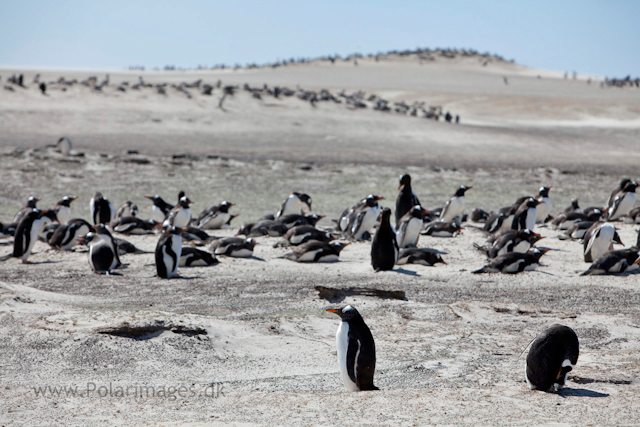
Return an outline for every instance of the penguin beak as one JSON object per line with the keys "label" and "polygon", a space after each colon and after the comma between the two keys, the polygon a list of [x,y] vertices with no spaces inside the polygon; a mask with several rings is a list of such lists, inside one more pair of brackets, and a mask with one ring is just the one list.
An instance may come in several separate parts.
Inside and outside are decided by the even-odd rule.
{"label": "penguin beak", "polygon": [[382,200],[385,198],[381,196],[377,196],[376,195],[375,200]]}
{"label": "penguin beak", "polygon": [[194,202],[193,201],[189,201],[188,204],[193,204]]}
{"label": "penguin beak", "polygon": [[426,210],[427,209],[422,209],[422,213],[426,214],[430,214],[430,211]]}
{"label": "penguin beak", "polygon": [[544,203],[544,201],[537,201],[536,205],[539,205]]}
{"label": "penguin beak", "polygon": [[150,200],[153,200],[153,196],[143,196],[146,198]]}
{"label": "penguin beak", "polygon": [[335,309],[328,309],[325,311],[337,314],[339,314],[339,310]]}
{"label": "penguin beak", "polygon": [[443,260],[441,258],[440,262],[441,260],[441,264],[442,263],[446,265],[448,264]]}
{"label": "penguin beak", "polygon": [[634,264],[640,264],[640,258],[637,258],[639,259],[635,261]]}
{"label": "penguin beak", "polygon": [[319,218],[322,219],[326,217],[326,215],[319,215]]}
{"label": "penguin beak", "polygon": [[182,232],[187,232],[188,230],[188,228],[182,228],[178,230]]}
{"label": "penguin beak", "polygon": [[399,184],[398,190],[399,189],[400,190],[402,188],[402,184]]}
{"label": "penguin beak", "polygon": [[470,187],[466,187],[466,190],[469,190],[473,188],[472,186],[468,186]]}
{"label": "penguin beak", "polygon": [[70,197],[70,200],[73,201],[78,199],[78,197]]}

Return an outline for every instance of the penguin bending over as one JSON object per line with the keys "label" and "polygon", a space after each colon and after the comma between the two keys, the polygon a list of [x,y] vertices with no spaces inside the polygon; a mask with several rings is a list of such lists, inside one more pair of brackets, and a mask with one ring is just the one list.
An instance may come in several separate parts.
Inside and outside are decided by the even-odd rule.
{"label": "penguin bending over", "polygon": [[176,276],[182,252],[182,238],[181,234],[185,229],[174,227],[165,227],[158,241],[155,251],[155,259],[157,274],[160,278],[170,279]]}
{"label": "penguin bending over", "polygon": [[131,201],[125,201],[116,211],[114,219],[116,219],[130,216],[135,218],[138,212],[138,208],[136,204]]}
{"label": "penguin bending over", "polygon": [[539,190],[539,194],[538,201],[543,202],[537,206],[537,210],[536,223],[542,223],[546,222],[553,204],[549,196],[549,191],[553,187],[549,186],[547,187],[541,187]]}
{"label": "penguin bending over", "polygon": [[584,249],[583,253],[585,262],[592,262],[611,250],[612,246],[612,242],[622,244],[616,228],[612,224],[599,222],[593,224],[584,235],[583,240],[583,245]]}
{"label": "penguin bending over", "polygon": [[359,210],[364,204],[366,204],[368,199],[373,199],[377,201],[385,199],[383,197],[371,194],[368,196],[349,208],[345,209],[337,221],[337,227],[338,231],[347,232],[352,226],[354,221],[353,216],[355,212]]}
{"label": "penguin bending over", "polygon": [[283,236],[289,245],[296,246],[312,240],[322,241],[328,243],[336,238],[330,234],[331,233],[316,229],[314,226],[308,225],[299,225],[288,230]]}
{"label": "penguin bending over", "polygon": [[60,224],[65,224],[71,217],[71,208],[70,204],[78,197],[66,196],[59,201],[57,203],[51,210],[55,210],[57,213],[57,217]]}
{"label": "penguin bending over", "polygon": [[218,205],[209,207],[201,212],[196,222],[197,227],[205,229],[220,229],[224,228],[231,215],[228,210],[236,204],[224,201]]}
{"label": "penguin bending over", "polygon": [[348,391],[355,392],[355,391],[380,390],[374,384],[374,377],[376,360],[375,343],[370,330],[357,310],[350,306],[337,309],[328,309],[327,311],[337,314],[341,318],[341,322],[336,333],[336,337],[338,364],[343,382]]}
{"label": "penguin bending over", "polygon": [[451,222],[434,221],[428,224],[425,229],[421,234],[436,237],[453,237],[460,233],[464,229],[456,219],[455,221]]}
{"label": "penguin bending over", "polygon": [[624,187],[616,194],[611,206],[609,208],[609,220],[612,221],[617,220],[626,215],[630,212],[634,205],[636,200],[636,191],[638,184],[632,181],[626,183]]}
{"label": "penguin bending over", "polygon": [[220,239],[214,241],[211,246],[211,251],[216,255],[223,255],[231,257],[246,258],[252,257],[254,248],[258,244],[254,239],[250,238],[247,239],[239,237],[228,237]]}
{"label": "penguin bending over", "polygon": [[536,338],[532,345],[526,360],[525,378],[531,390],[551,391],[553,387],[557,392],[563,388],[568,374],[577,363],[579,355],[579,341],[575,332],[569,327],[558,324],[554,324]]}
{"label": "penguin bending over", "polygon": [[280,209],[277,213],[275,217],[277,219],[283,216],[291,214],[299,214],[304,213],[304,205],[308,206],[309,210],[312,210],[312,200],[310,196],[304,193],[293,192],[284,200]]}
{"label": "penguin bending over", "polygon": [[399,251],[395,233],[390,223],[391,211],[388,207],[382,210],[380,224],[373,238],[371,249],[371,260],[373,269],[377,272],[392,270],[397,261]]}
{"label": "penguin bending over", "polygon": [[146,221],[134,216],[124,216],[113,220],[110,225],[115,232],[123,234],[133,234],[137,235],[144,234],[152,234],[154,229],[158,226],[159,223],[152,219],[146,220]]}
{"label": "penguin bending over", "polygon": [[165,201],[158,195],[152,196],[143,196],[153,202],[152,211],[154,219],[161,224],[165,219],[166,217],[173,208],[173,206]]}
{"label": "penguin bending over", "polygon": [[367,197],[364,204],[357,208],[353,213],[346,232],[348,236],[356,240],[364,240],[365,234],[368,235],[369,230],[374,226],[380,213],[380,206],[378,203],[379,198],[373,197]]}
{"label": "penguin bending over", "polygon": [[443,222],[450,222],[459,217],[461,218],[464,212],[465,196],[465,192],[474,187],[469,187],[462,185],[458,189],[454,195],[449,199],[442,210],[439,220]]}

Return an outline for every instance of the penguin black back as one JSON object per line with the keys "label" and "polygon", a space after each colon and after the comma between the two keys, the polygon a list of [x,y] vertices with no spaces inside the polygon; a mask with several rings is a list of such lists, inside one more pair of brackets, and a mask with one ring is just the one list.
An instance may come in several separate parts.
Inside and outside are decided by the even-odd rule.
{"label": "penguin black back", "polygon": [[396,225],[402,217],[414,206],[421,205],[417,197],[412,189],[411,180],[411,176],[408,174],[404,174],[400,176],[399,188],[399,192],[396,198],[396,208],[395,213]]}
{"label": "penguin black back", "polygon": [[397,243],[396,236],[390,224],[391,210],[388,208],[383,208],[381,215],[381,221],[373,239],[371,249],[371,258],[372,266],[376,272],[388,270],[392,270],[397,260],[399,250]]}
{"label": "penguin black back", "polygon": [[554,324],[536,338],[532,345],[526,360],[526,379],[531,389],[536,390],[549,391],[554,387],[560,390],[564,385],[567,374],[577,364],[579,353],[579,342],[576,333],[569,327],[558,324]]}

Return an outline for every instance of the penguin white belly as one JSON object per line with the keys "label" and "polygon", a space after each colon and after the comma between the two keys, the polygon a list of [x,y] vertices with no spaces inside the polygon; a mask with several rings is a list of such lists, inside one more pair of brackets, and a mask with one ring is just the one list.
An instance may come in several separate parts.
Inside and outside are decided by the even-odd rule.
{"label": "penguin white belly", "polygon": [[353,226],[352,231],[353,237],[357,240],[361,239],[362,235],[373,227],[376,221],[378,214],[378,209],[374,208],[370,208],[365,211],[364,216],[362,220],[359,224],[357,223]]}
{"label": "penguin white belly", "polygon": [[432,233],[432,236],[435,237],[452,237],[453,235],[451,232],[447,231],[439,231]]}
{"label": "penguin white belly", "polygon": [[314,251],[310,251],[306,252],[300,256],[297,260],[299,262],[312,262],[315,260],[315,256],[320,252],[322,251],[322,249],[318,249]]}
{"label": "penguin white belly", "polygon": [[172,225],[178,228],[183,228],[188,226],[191,217],[190,210],[191,209],[182,209],[177,212],[176,213],[174,217],[171,225]]}
{"label": "penguin white belly", "polygon": [[232,257],[245,258],[251,257],[254,253],[250,250],[245,248],[243,248],[232,252],[230,256]]}
{"label": "penguin white belly", "polygon": [[465,197],[453,197],[445,207],[442,212],[440,217],[440,221],[446,222],[450,222],[454,220],[457,216],[462,216],[464,211],[464,207]]}
{"label": "penguin white belly", "polygon": [[535,226],[537,215],[537,209],[538,208],[534,207],[532,208],[528,208],[526,219],[526,228],[533,231],[533,230]]}
{"label": "penguin white belly", "polygon": [[587,229],[578,229],[571,234],[571,238],[576,239],[582,239],[586,233]]}
{"label": "penguin white belly", "polygon": [[510,273],[514,273],[518,271],[519,267],[519,265],[525,261],[521,259],[513,263],[508,265],[503,268],[503,272]]}
{"label": "penguin white belly", "polygon": [[349,209],[349,210],[346,215],[342,218],[341,219],[339,225],[340,231],[347,231],[348,225],[351,217],[353,213],[353,209]]}
{"label": "penguin white belly", "polygon": [[95,200],[96,199],[92,198],[90,200],[90,208],[91,222],[95,225],[97,225],[95,219]]}
{"label": "penguin white belly", "polygon": [[333,263],[338,261],[339,259],[338,255],[334,254],[328,254],[330,255],[326,255],[319,258],[317,262],[326,263]]}
{"label": "penguin white belly", "polygon": [[581,221],[580,219],[576,219],[576,220],[563,221],[558,227],[558,229],[562,230],[566,230],[572,227],[576,223]]}
{"label": "penguin white belly", "polygon": [[277,217],[285,216],[291,214],[301,214],[303,210],[304,203],[296,196],[290,196],[286,201],[282,209],[277,213]]}
{"label": "penguin white belly", "polygon": [[311,233],[304,233],[306,234],[299,235],[295,235],[290,239],[290,243],[296,245],[300,244],[303,240],[311,235]]}
{"label": "penguin white belly", "polygon": [[619,273],[626,270],[626,269],[628,265],[627,261],[624,259],[622,259],[612,266],[609,270],[610,273]]}
{"label": "penguin white belly", "polygon": [[341,322],[336,333],[337,355],[339,368],[343,382],[348,391],[354,392],[359,391],[358,386],[351,379],[348,374],[347,365],[347,353],[349,341],[348,333],[349,331],[349,324],[346,322]]}
{"label": "penguin white belly", "polygon": [[165,219],[165,213],[158,207],[154,205],[152,207],[152,213],[153,219],[157,222],[163,222]]}
{"label": "penguin white belly", "polygon": [[529,242],[525,241],[522,241],[515,245],[512,251],[514,252],[521,253],[525,253],[529,250],[531,246]]}
{"label": "penguin white belly", "polygon": [[537,206],[536,223],[543,223],[548,216],[553,205],[549,197],[544,197],[537,199],[540,201],[545,202]]}
{"label": "penguin white belly", "polygon": [[201,228],[206,229],[218,229],[222,228],[229,218],[231,214],[220,212],[204,219],[205,223],[201,224]]}
{"label": "penguin white belly", "polygon": [[402,241],[398,241],[399,247],[406,247],[410,245],[417,245],[420,234],[419,234],[422,228],[423,221],[417,218],[413,218],[406,224],[406,228],[403,236],[401,235]]}
{"label": "penguin white belly", "polygon": [[502,223],[498,229],[492,232],[502,231],[509,230],[511,229],[514,217],[514,215],[510,215],[506,217],[505,217]]}
{"label": "penguin white belly", "polygon": [[533,263],[523,269],[525,270],[523,271],[532,271],[536,270],[539,265],[538,263]]}
{"label": "penguin white belly", "polygon": [[57,218],[60,224],[66,224],[70,218],[71,212],[71,208],[66,206],[61,206],[63,207],[60,207],[57,213]]}
{"label": "penguin white belly", "polygon": [[166,246],[163,246],[162,249],[163,259],[163,263],[167,272],[167,278],[169,278],[173,276],[173,271],[178,269],[174,266],[173,258],[167,253]]}
{"label": "penguin white belly", "polygon": [[509,247],[512,243],[512,241],[510,240],[499,250],[497,256],[503,255],[509,252]]}
{"label": "penguin white belly", "polygon": [[29,236],[29,242],[28,247],[24,248],[24,252],[21,259],[26,261],[28,259],[35,244],[38,239],[38,235],[42,226],[42,223],[40,219],[37,219],[33,221]]}
{"label": "penguin white belly", "polygon": [[403,257],[398,259],[396,263],[398,265],[403,265],[407,264],[408,260],[409,260],[409,256],[405,256]]}
{"label": "penguin white belly", "polygon": [[590,251],[592,259],[595,260],[609,251],[610,246],[615,232],[615,228],[609,224],[605,224],[592,236],[589,242],[586,252]]}
{"label": "penguin white belly", "polygon": [[632,208],[635,203],[636,199],[636,194],[630,192],[626,193],[620,202],[618,203],[617,208],[609,220],[614,220],[618,219],[622,216],[627,215]]}
{"label": "penguin white belly", "polygon": [[176,275],[180,258],[182,253],[182,237],[179,235],[174,235],[171,239],[171,246],[172,250],[175,254],[176,258],[175,262],[173,262],[173,266],[170,277]]}

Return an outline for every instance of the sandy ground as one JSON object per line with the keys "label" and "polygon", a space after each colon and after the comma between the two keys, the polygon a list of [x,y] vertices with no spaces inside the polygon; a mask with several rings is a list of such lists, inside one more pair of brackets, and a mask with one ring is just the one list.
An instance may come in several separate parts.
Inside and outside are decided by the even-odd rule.
{"label": "sandy ground", "polygon": [[[640,323],[638,275],[582,277],[581,244],[557,239],[558,231],[540,227],[541,246],[551,248],[539,271],[515,276],[470,274],[485,263],[472,244],[484,241],[483,234],[469,225],[461,236],[449,239],[422,237],[418,246],[442,249],[447,264],[435,267],[407,266],[376,275],[369,266],[369,242],[348,245],[335,265],[303,265],[280,259],[287,249],[273,247],[278,238],[259,238],[254,259],[221,259],[219,266],[181,269],[182,279],[158,280],[152,264],[156,235],[126,238],[148,253],[125,255],[121,275],[107,277],[91,274],[85,251],[59,253],[38,242],[30,266],[11,259],[0,265],[1,424],[6,425],[253,425],[257,424],[330,425],[345,423],[363,425],[639,425]],[[225,102],[226,113],[216,108],[218,97],[181,98],[179,93],[93,93],[82,86],[44,98],[33,89],[1,93],[0,220],[7,222],[30,194],[41,196],[43,208],[68,194],[77,195],[73,216],[88,217],[88,199],[99,189],[117,205],[128,198],[139,204],[142,218],[150,215],[150,203],[141,196],[158,193],[171,201],[182,188],[195,201],[194,212],[225,199],[235,203],[236,226],[276,210],[284,197],[295,188],[312,194],[314,211],[328,216],[318,224],[327,228],[345,207],[370,193],[383,195],[385,206],[393,206],[399,173],[410,172],[421,201],[428,207],[440,206],[460,184],[472,185],[466,207],[498,208],[547,184],[558,212],[576,196],[584,207],[604,204],[611,188],[625,173],[637,178],[639,91],[605,89],[506,63],[494,70],[462,64],[361,63],[357,66],[302,66],[279,70],[208,72],[206,78],[227,82],[357,90],[437,102],[454,112],[458,106],[464,121],[460,126],[365,110],[351,111],[340,105],[319,104],[316,108],[296,99],[259,101],[242,92]],[[334,335],[339,320],[324,309],[348,304],[358,307],[373,332],[378,350],[377,392],[347,393],[338,376]],[[581,358],[560,395],[529,391],[524,380],[524,349],[547,325],[559,322],[575,328],[581,342]],[[335,302],[319,298],[314,286],[357,287],[405,291],[406,301],[351,295]],[[66,133],[85,157],[63,158],[53,151],[33,149],[53,142]],[[157,331],[136,339],[99,333],[125,322]],[[198,72],[147,73],[146,80],[196,80]],[[621,238],[628,246],[637,240],[637,226],[620,224]],[[137,79],[137,74],[111,72],[111,79]],[[45,71],[51,79],[84,73]],[[236,228],[210,234],[232,235]],[[127,156],[125,149],[137,149],[141,153]],[[465,117],[483,124],[464,124]],[[581,107],[586,116],[574,116]],[[11,247],[0,245],[2,255]]]}

